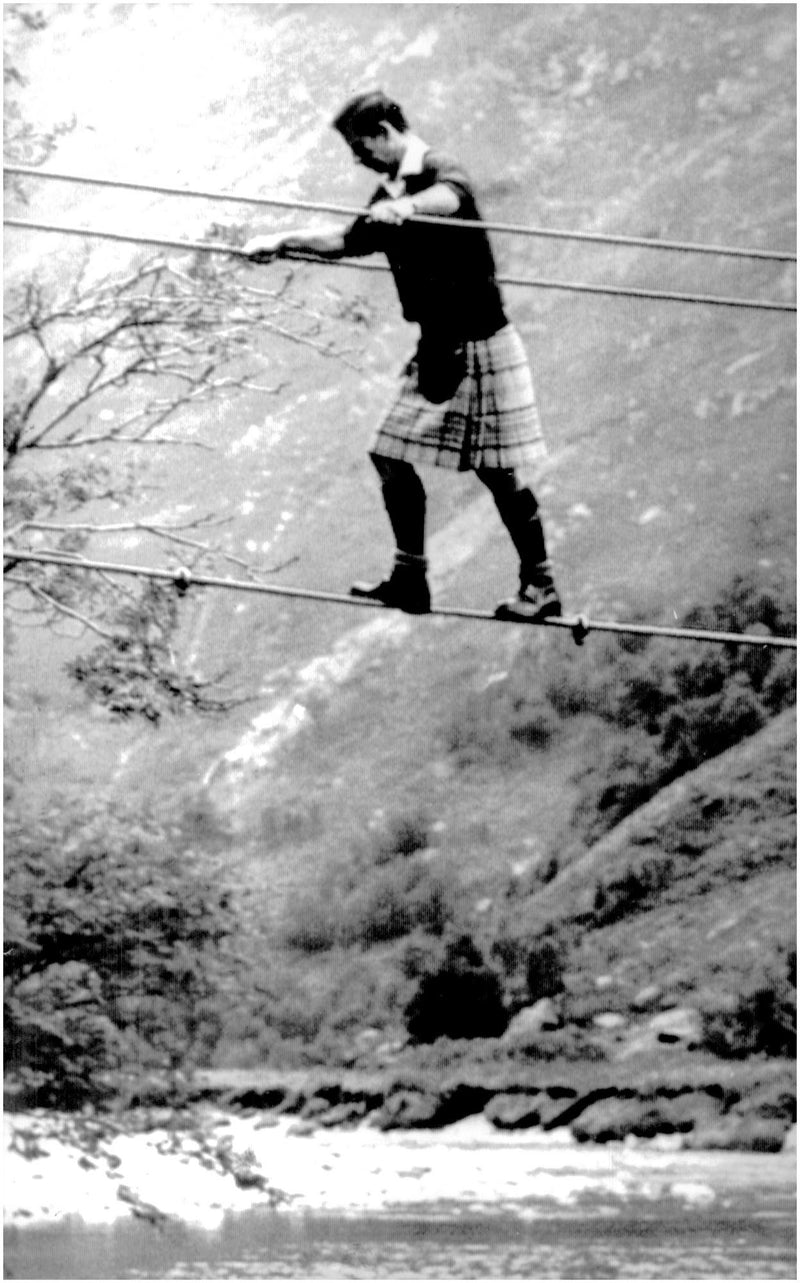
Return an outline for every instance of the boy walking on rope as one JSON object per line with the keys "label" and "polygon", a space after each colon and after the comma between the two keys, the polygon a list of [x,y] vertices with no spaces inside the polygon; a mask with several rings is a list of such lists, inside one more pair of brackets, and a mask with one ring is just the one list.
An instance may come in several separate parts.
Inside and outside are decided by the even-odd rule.
{"label": "boy walking on rope", "polygon": [[519,336],[506,317],[488,236],[482,228],[458,228],[412,221],[417,214],[457,219],[480,221],[470,180],[457,160],[429,146],[411,132],[401,107],[378,90],[352,98],[332,122],[359,163],[383,176],[366,213],[340,232],[301,231],[254,237],[243,247],[253,262],[265,262],[288,251],[308,251],[327,259],[383,252],[388,259],[405,319],[421,327],[417,351],[403,372],[397,397],[378,428],[370,448],[396,544],[394,565],[388,578],[374,585],[355,583],[349,592],[416,614],[431,610],[425,546],[426,493],[414,464],[427,464],[474,472],[489,490],[520,557],[520,593],[496,607],[496,617],[530,623],[561,614],[536,498],[520,473],[546,454],[526,355]]}

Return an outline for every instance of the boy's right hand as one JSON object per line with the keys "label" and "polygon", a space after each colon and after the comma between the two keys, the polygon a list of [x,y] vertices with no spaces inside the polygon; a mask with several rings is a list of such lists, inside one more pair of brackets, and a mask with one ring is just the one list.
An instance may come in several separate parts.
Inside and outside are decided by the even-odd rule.
{"label": "boy's right hand", "polygon": [[252,238],[242,247],[242,253],[256,263],[267,263],[282,254],[284,247],[284,233],[276,233],[268,235],[259,235]]}

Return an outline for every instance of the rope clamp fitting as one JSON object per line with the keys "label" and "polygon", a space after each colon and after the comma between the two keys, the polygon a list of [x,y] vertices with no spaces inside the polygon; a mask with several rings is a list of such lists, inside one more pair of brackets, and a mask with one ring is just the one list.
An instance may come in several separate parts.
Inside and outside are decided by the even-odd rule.
{"label": "rope clamp fitting", "polygon": [[174,571],[173,580],[174,586],[179,597],[183,597],[186,593],[191,585],[192,579],[190,570],[186,566],[181,566]]}
{"label": "rope clamp fitting", "polygon": [[577,616],[574,624],[571,629],[573,640],[577,646],[582,646],[590,631],[586,616],[581,614]]}

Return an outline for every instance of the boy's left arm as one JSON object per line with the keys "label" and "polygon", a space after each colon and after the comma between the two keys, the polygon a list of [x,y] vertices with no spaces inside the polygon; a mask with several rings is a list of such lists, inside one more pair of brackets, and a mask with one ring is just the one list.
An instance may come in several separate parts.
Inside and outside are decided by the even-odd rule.
{"label": "boy's left arm", "polygon": [[380,200],[370,207],[369,216],[370,221],[395,225],[400,224],[417,214],[441,216],[451,216],[459,210],[460,199],[455,190],[448,184],[439,182],[413,195],[404,195],[394,199]]}

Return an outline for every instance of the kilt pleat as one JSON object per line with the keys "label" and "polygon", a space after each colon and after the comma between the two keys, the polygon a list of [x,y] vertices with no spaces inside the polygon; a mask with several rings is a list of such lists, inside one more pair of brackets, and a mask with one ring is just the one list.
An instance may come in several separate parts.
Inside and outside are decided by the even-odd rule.
{"label": "kilt pleat", "polygon": [[523,467],[540,462],[547,456],[527,355],[517,330],[510,324],[488,338],[466,341],[467,372],[450,401],[434,405],[419,392],[417,363],[413,357],[402,373],[398,394],[376,430],[370,448],[372,452],[411,463],[428,464],[464,471],[485,468]]}

